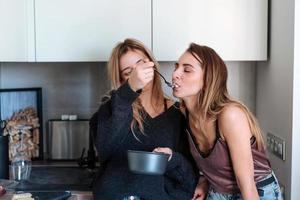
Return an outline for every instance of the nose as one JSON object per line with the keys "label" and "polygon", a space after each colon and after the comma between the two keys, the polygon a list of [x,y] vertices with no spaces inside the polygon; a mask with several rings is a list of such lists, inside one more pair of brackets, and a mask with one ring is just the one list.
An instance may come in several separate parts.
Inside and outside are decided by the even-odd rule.
{"label": "nose", "polygon": [[181,73],[179,69],[180,68],[178,68],[174,70],[172,74],[172,80],[179,80],[181,77]]}

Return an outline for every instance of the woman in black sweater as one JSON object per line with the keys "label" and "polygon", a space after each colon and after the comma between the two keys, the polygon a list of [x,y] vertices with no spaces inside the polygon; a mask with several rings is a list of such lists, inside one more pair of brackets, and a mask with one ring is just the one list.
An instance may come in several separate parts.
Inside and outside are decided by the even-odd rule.
{"label": "woman in black sweater", "polygon": [[[113,89],[107,96],[102,99],[102,103],[99,109],[92,117],[90,123],[91,128],[95,135],[95,142],[100,160],[100,172],[93,189],[94,199],[99,200],[121,200],[129,196],[133,195],[145,200],[159,200],[178,199],[183,200],[192,198],[196,182],[196,178],[188,149],[187,139],[184,133],[184,118],[174,103],[169,99],[164,96],[162,89],[160,80],[154,70],[158,70],[158,65],[151,53],[143,44],[138,41],[131,39],[127,39],[123,42],[118,44],[114,49],[108,63],[108,70]],[[160,147],[168,151],[170,155],[165,175],[152,175],[134,174],[128,169],[127,156],[127,150],[156,151],[161,151]]]}

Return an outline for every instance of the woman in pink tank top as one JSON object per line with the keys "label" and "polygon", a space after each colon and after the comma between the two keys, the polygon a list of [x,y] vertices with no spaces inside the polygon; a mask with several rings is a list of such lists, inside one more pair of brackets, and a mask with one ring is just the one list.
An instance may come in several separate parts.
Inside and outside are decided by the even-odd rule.
{"label": "woman in pink tank top", "polygon": [[205,180],[199,182],[193,199],[203,199],[218,200],[237,199],[252,200],[281,199],[278,182],[270,166],[266,153],[262,135],[258,124],[255,118],[244,104],[233,99],[228,93],[226,84],[227,80],[227,69],[225,63],[214,50],[206,46],[202,46],[192,43],[176,63],[172,78],[173,86],[173,95],[181,100],[183,110],[186,114],[187,120],[187,132],[189,139],[190,149],[199,169],[203,173]]}

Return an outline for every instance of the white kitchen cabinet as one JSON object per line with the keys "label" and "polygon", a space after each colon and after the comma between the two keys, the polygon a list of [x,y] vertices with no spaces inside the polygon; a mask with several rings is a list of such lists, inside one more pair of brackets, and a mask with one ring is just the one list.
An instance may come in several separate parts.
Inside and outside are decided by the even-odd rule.
{"label": "white kitchen cabinet", "polygon": [[34,0],[0,0],[0,62],[8,62],[12,61],[17,62],[35,61],[34,34]]}
{"label": "white kitchen cabinet", "polygon": [[189,43],[194,42],[214,48],[224,60],[267,60],[267,13],[268,7],[267,0],[184,0],[153,0],[153,50],[158,60],[165,61],[177,60],[181,53],[188,47]]}
{"label": "white kitchen cabinet", "polygon": [[82,1],[66,0],[53,0],[49,1],[35,0],[36,22],[36,61],[107,61],[113,48],[118,42],[130,37],[138,39],[151,48],[151,0],[86,0]]}

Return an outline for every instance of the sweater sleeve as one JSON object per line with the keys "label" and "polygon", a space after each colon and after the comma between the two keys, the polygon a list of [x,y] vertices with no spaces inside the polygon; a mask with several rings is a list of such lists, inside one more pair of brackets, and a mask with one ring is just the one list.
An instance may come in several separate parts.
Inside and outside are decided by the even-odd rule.
{"label": "sweater sleeve", "polygon": [[173,187],[166,188],[169,192],[170,196],[175,199],[191,199],[193,196],[195,188],[197,184],[198,178],[197,168],[195,163],[189,150],[189,146],[188,141],[186,135],[184,131],[184,127],[183,126],[179,135],[176,149],[174,149],[172,157],[168,164],[167,168],[166,175],[173,183]]}
{"label": "sweater sleeve", "polygon": [[132,104],[136,99],[139,95],[139,93],[133,91],[130,87],[127,82],[117,89],[111,92],[111,97],[104,99],[104,101],[101,105],[96,114],[97,116],[97,126],[92,126],[97,129],[94,133],[95,144],[101,163],[106,162],[107,159],[116,152],[118,148],[122,143],[130,131],[130,125],[133,118]]}

